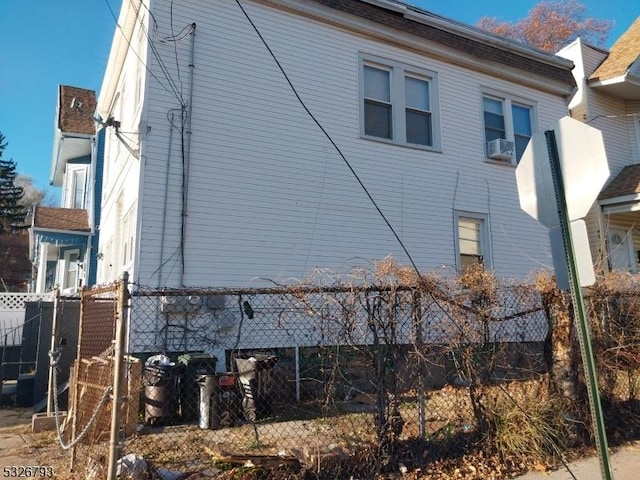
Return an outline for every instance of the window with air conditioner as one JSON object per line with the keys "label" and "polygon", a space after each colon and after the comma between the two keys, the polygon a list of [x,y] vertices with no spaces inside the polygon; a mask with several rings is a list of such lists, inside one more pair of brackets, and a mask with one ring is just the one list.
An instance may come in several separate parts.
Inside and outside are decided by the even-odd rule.
{"label": "window with air conditioner", "polygon": [[440,150],[438,89],[436,73],[422,68],[368,55],[360,55],[360,100],[361,136],[364,138],[408,146],[433,150]]}
{"label": "window with air conditioner", "polygon": [[485,146],[485,157],[490,160],[516,165],[519,161],[532,135],[534,120],[534,105],[519,99],[489,94],[484,94],[482,100]]}

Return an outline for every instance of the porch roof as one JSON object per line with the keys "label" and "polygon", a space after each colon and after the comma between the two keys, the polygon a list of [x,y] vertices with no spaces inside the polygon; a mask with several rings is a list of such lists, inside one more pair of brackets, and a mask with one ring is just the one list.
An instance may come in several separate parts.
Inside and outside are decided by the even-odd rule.
{"label": "porch roof", "polygon": [[83,209],[55,208],[39,206],[35,208],[33,222],[33,230],[40,230],[67,231],[76,232],[88,232],[92,231],[89,225],[88,212]]}
{"label": "porch roof", "polygon": [[634,211],[640,209],[640,164],[633,164],[623,168],[616,176],[600,193],[598,197],[598,201],[600,205],[611,211],[610,213],[614,213],[614,210]]}

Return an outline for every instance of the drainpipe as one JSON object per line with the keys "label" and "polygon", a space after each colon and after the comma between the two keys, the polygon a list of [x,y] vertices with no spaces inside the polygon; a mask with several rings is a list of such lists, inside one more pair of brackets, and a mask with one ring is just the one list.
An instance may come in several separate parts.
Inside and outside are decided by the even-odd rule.
{"label": "drainpipe", "polygon": [[182,229],[182,253],[183,259],[181,277],[181,286],[185,286],[185,267],[184,258],[186,243],[186,234],[188,210],[188,199],[189,173],[191,146],[191,129],[193,106],[194,69],[195,35],[196,24],[193,22],[191,37],[191,53],[189,66],[190,72],[189,98],[186,107],[186,114],[187,116],[185,125],[186,133],[185,157],[184,164],[184,174],[185,182],[183,192],[183,206]]}

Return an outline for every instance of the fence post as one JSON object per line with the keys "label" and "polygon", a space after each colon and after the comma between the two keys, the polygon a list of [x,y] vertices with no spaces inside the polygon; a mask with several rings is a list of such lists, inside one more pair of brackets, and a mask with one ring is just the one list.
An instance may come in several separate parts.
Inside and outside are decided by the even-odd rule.
{"label": "fence post", "polygon": [[128,303],[129,299],[128,284],[128,272],[123,272],[118,283],[117,313],[114,348],[112,405],[111,418],[111,426],[109,452],[108,474],[107,480],[116,480],[117,461],[121,453],[119,438],[120,426],[120,414],[121,388],[124,378],[124,344],[127,321],[128,321]]}
{"label": "fence post", "polygon": [[[60,294],[61,293],[57,285],[54,289],[54,300],[51,331],[50,355],[53,355],[56,351],[58,347],[57,335],[58,323],[58,313]],[[49,360],[49,364],[47,398],[47,414],[51,414],[54,410],[54,398],[53,398],[55,390],[53,385],[53,381],[57,381],[54,374],[54,370],[56,367],[53,361]]]}
{"label": "fence post", "polygon": [[423,340],[421,306],[421,294],[419,290],[415,289],[412,293],[412,320],[414,332],[414,347],[417,351],[418,367],[418,397],[419,435],[421,439],[426,439],[426,399],[424,381],[424,364],[425,360],[422,356],[426,354],[423,349]]}

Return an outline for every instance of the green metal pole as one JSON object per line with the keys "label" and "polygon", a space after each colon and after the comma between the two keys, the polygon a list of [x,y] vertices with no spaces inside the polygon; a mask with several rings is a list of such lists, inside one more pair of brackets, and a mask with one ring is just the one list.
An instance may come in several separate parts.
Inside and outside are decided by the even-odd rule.
{"label": "green metal pole", "polygon": [[579,277],[568,215],[564,185],[554,130],[545,131],[545,135],[556,196],[560,224],[565,248],[574,313],[578,325],[578,334],[587,385],[588,396],[602,476],[603,480],[613,480],[602,408],[589,326]]}

